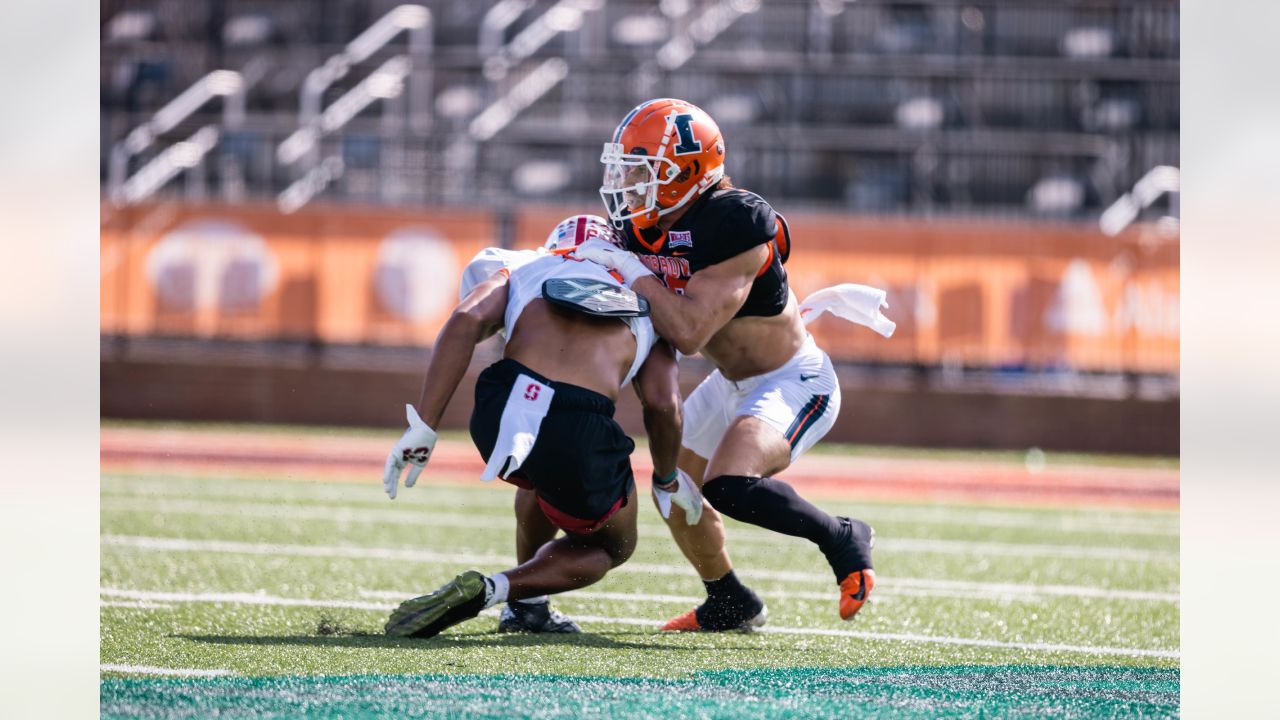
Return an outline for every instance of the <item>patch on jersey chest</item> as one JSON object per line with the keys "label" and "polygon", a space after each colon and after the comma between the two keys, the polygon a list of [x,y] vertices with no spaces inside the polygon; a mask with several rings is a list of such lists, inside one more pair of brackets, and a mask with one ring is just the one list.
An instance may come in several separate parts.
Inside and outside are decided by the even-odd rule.
{"label": "patch on jersey chest", "polygon": [[612,317],[641,317],[649,315],[650,309],[647,300],[627,288],[589,278],[554,278],[543,281],[542,294],[549,302],[573,311],[597,316]]}
{"label": "patch on jersey chest", "polygon": [[667,238],[667,246],[669,249],[683,247],[692,248],[693,244],[691,231],[669,231]]}

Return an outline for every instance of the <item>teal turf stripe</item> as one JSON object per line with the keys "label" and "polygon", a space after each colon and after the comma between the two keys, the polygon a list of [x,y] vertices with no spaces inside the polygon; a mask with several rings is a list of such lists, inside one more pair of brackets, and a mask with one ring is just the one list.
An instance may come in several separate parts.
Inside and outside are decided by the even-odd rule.
{"label": "teal turf stripe", "polygon": [[342,718],[407,717],[600,717],[825,718],[870,717],[900,719],[1002,717],[1177,717],[1181,678],[1178,669],[1089,666],[990,666],[964,665],[873,668],[793,668],[704,672],[682,680],[594,677],[490,675],[420,675],[288,676],[173,679],[104,679],[101,686],[101,718],[273,717]]}

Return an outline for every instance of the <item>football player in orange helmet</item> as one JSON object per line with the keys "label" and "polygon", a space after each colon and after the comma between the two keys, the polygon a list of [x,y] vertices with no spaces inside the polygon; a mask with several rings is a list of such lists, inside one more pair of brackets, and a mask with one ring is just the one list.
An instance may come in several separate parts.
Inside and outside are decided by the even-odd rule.
{"label": "football player in orange helmet", "polygon": [[717,184],[724,176],[724,144],[719,128],[709,115],[697,107],[679,100],[660,99],[647,102],[632,110],[615,131],[612,141],[604,145],[601,161],[605,166],[604,180],[600,192],[613,222],[619,225],[629,219],[635,227],[646,229],[655,227],[661,217],[680,211],[700,195]]}
{"label": "football player in orange helmet", "polygon": [[[839,615],[847,621],[861,609],[875,581],[870,554],[875,532],[861,520],[831,516],[802,498],[777,476],[832,428],[840,406],[840,389],[833,365],[806,330],[783,265],[791,247],[786,222],[758,195],[733,187],[725,176],[725,144],[718,127],[708,114],[685,100],[655,99],[641,104],[625,116],[603,148],[604,180],[600,190],[610,217],[628,246],[579,249],[576,255],[614,267],[633,290],[648,300],[654,327],[685,356],[700,352],[716,368],[685,401],[680,469],[701,483],[707,505],[698,524],[688,527],[675,511],[667,522],[681,549],[704,581],[709,598],[696,608],[666,623],[666,630],[722,630],[750,628],[763,623],[767,612],[760,598],[736,578],[725,547],[721,514],[784,534],[810,539],[826,555],[840,589]],[[663,500],[664,478],[655,478],[655,499]]]}

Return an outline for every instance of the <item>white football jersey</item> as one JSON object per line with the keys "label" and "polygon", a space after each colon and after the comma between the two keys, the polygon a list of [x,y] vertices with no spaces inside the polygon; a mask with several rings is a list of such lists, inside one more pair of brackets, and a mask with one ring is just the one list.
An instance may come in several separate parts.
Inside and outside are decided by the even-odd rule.
{"label": "white football jersey", "polygon": [[[478,284],[504,268],[509,272],[508,299],[504,317],[503,336],[509,337],[525,307],[533,300],[542,297],[542,284],[549,279],[585,278],[624,287],[605,267],[592,262],[536,250],[515,251],[492,247],[481,250],[464,269],[460,297],[464,297]],[[626,323],[635,337],[637,346],[636,356],[622,384],[629,383],[643,364],[658,338],[649,317],[625,317],[620,319]]]}
{"label": "white football jersey", "polygon": [[459,302],[463,299],[480,283],[490,278],[496,273],[504,269],[510,272],[525,264],[548,254],[546,250],[511,250],[495,247],[488,247],[480,251],[463,269],[459,293]]}

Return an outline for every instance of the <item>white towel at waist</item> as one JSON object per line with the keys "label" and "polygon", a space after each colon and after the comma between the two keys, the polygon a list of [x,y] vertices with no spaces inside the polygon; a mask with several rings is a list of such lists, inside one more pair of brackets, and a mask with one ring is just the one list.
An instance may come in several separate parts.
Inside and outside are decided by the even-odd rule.
{"label": "white towel at waist", "polygon": [[885,291],[868,286],[850,283],[845,283],[818,290],[808,296],[800,305],[800,311],[803,322],[807,325],[824,313],[829,312],[848,321],[868,327],[885,337],[890,337],[896,329],[896,323],[890,320],[881,313],[881,308],[888,308]]}
{"label": "white towel at waist", "polygon": [[534,446],[541,423],[549,410],[554,391],[549,385],[524,374],[518,374],[502,414],[495,446],[481,477],[482,481],[491,481],[498,477],[506,478],[522,465]]}

